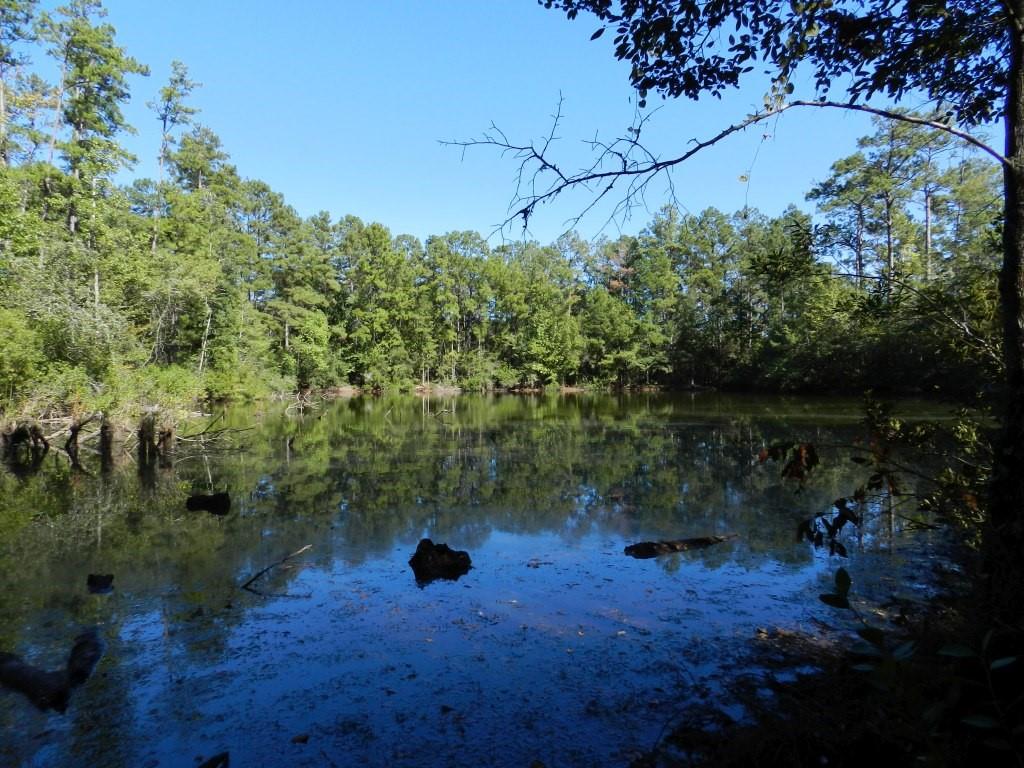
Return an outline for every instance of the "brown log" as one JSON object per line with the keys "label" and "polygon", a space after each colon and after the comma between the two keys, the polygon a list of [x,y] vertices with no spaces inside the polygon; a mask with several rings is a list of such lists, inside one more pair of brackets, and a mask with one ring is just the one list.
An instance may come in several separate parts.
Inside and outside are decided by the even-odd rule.
{"label": "brown log", "polygon": [[739,534],[727,534],[668,541],[642,542],[627,546],[623,551],[627,555],[639,559],[648,559],[663,555],[686,551],[694,549],[702,549],[736,538]]}

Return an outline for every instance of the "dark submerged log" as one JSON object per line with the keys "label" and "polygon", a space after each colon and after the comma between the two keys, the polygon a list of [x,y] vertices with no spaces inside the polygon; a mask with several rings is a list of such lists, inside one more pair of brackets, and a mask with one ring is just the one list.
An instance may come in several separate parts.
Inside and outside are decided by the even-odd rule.
{"label": "dark submerged log", "polygon": [[95,629],[91,629],[78,636],[70,652],[65,669],[53,671],[43,670],[26,663],[18,655],[0,652],[0,685],[24,695],[41,711],[53,710],[62,713],[66,712],[72,690],[86,682],[103,653],[103,645]]}
{"label": "dark submerged log", "polygon": [[737,534],[729,534],[668,541],[648,542],[642,542],[627,546],[623,551],[627,555],[639,559],[648,559],[663,555],[697,549],[702,549],[737,537]]}
{"label": "dark submerged log", "polygon": [[436,545],[429,539],[422,539],[418,545],[416,551],[408,562],[414,573],[418,585],[423,586],[437,579],[456,580],[467,573],[471,567],[471,559],[468,552],[449,549],[447,544]]}

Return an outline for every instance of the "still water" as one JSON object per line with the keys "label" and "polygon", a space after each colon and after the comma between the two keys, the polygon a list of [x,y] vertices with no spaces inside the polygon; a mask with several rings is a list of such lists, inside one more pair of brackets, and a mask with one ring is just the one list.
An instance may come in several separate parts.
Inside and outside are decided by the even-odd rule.
{"label": "still water", "polygon": [[[0,764],[39,766],[193,766],[226,751],[233,766],[624,765],[653,746],[686,706],[698,701],[730,711],[725,691],[738,674],[759,674],[750,652],[759,628],[819,633],[844,621],[818,600],[841,561],[796,540],[797,525],[864,481],[845,448],[860,432],[857,402],[736,398],[704,394],[552,397],[366,398],[329,402],[300,414],[273,407],[233,409],[206,434],[229,425],[223,439],[183,441],[169,465],[142,474],[130,460],[103,474],[97,465],[75,473],[55,454],[33,475],[18,478],[0,469],[0,648],[42,669],[60,669],[76,636],[94,626],[106,649],[89,681],[73,691],[67,713],[41,712],[19,693],[0,691]],[[888,523],[867,536],[847,533],[855,592],[885,594],[887,574],[922,568],[922,534],[904,535]],[[473,568],[459,580],[417,585],[407,561],[423,536],[471,553]],[[755,460],[760,448],[780,440],[814,442],[823,462],[802,492],[780,477],[779,466]],[[737,537],[707,549],[637,561],[622,554],[629,543],[727,534]],[[185,510],[189,494],[229,491],[232,510],[223,516]],[[93,595],[86,587],[88,574],[114,574],[113,592]],[[309,550],[271,569],[255,582],[258,592],[239,589],[251,576],[309,544]]]}

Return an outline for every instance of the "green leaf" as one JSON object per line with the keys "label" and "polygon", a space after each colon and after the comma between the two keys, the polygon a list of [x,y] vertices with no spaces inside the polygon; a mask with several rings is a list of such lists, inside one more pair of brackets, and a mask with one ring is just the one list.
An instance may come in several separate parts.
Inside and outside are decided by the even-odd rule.
{"label": "green leaf", "polygon": [[590,39],[592,41],[597,39],[602,36],[605,31],[604,27],[597,29],[591,36]]}
{"label": "green leaf", "polygon": [[836,608],[849,609],[850,605],[845,595],[832,594],[819,594],[819,599],[826,604]]}
{"label": "green leaf", "polygon": [[999,727],[999,722],[990,716],[981,714],[976,714],[961,718],[961,722],[967,725],[982,729],[992,729]]}
{"label": "green leaf", "polygon": [[845,568],[840,567],[836,572],[834,578],[835,584],[838,594],[845,598],[848,594],[852,583],[852,580]]}
{"label": "green leaf", "polygon": [[1011,657],[1004,657],[993,661],[989,666],[990,670],[996,670],[1013,664],[1017,659],[1017,657],[1013,656]]}
{"label": "green leaf", "polygon": [[977,656],[974,650],[966,646],[953,644],[944,647],[939,651],[939,655],[955,658],[972,658]]}

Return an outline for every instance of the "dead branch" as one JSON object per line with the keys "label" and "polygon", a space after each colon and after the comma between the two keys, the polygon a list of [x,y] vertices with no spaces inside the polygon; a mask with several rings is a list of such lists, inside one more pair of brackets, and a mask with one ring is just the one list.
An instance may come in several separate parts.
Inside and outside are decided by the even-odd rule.
{"label": "dead branch", "polygon": [[270,564],[256,573],[245,582],[240,588],[262,596],[269,596],[251,586],[255,582],[271,570],[304,553],[312,548],[312,544],[307,544],[298,550]]}
{"label": "dead branch", "polygon": [[211,420],[204,429],[198,432],[186,435],[182,435],[177,439],[184,440],[199,437],[208,433],[213,426],[215,424],[224,416],[224,412],[222,411]]}
{"label": "dead branch", "polygon": [[290,415],[293,410],[298,411],[301,415],[307,409],[314,409],[319,407],[319,403],[315,402],[313,392],[308,391],[300,391],[295,393],[295,401],[285,408],[285,413]]}
{"label": "dead branch", "polygon": [[177,436],[175,439],[180,442],[205,442],[219,439],[229,434],[246,432],[256,428],[252,426],[247,427],[235,428],[226,428],[185,436]]}
{"label": "dead branch", "polygon": [[946,122],[861,104],[826,101],[796,100],[777,104],[750,115],[704,140],[692,139],[690,148],[678,156],[660,160],[640,142],[641,131],[653,113],[641,115],[638,111],[625,135],[610,142],[594,139],[585,143],[594,151],[594,160],[590,165],[574,172],[568,171],[549,156],[562,116],[562,100],[560,96],[549,133],[538,143],[514,143],[495,124],[478,139],[442,141],[442,145],[460,147],[464,153],[469,148],[481,146],[494,148],[518,161],[514,192],[508,208],[509,214],[499,228],[503,229],[521,218],[524,230],[538,207],[552,201],[566,191],[579,188],[591,191],[594,197],[580,214],[569,220],[570,228],[620,184],[626,185],[608,220],[628,213],[633,207],[642,204],[646,190],[654,179],[663,175],[668,177],[671,191],[671,170],[700,152],[749,127],[796,107],[832,108],[867,113],[888,119],[923,126],[949,134],[983,151],[1005,167],[1008,159],[986,143]]}
{"label": "dead branch", "polygon": [[205,442],[208,440],[217,440],[229,434],[249,431],[255,428],[251,426],[238,428],[223,427],[215,430],[211,428],[224,416],[223,411],[210,421],[203,429],[198,432],[182,435],[178,435],[175,439],[180,442]]}

